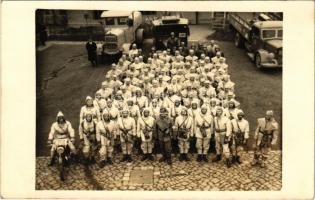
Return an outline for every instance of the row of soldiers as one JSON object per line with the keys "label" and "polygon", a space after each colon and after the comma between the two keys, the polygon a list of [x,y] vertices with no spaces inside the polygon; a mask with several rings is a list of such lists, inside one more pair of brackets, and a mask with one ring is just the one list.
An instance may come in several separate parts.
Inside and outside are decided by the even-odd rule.
{"label": "row of soldiers", "polygon": [[[80,117],[79,135],[83,146],[83,152],[87,163],[96,152],[92,147],[99,144],[100,164],[101,168],[106,164],[112,164],[113,151],[116,143],[120,143],[123,156],[122,161],[132,161],[133,148],[142,150],[143,156],[142,160],[153,160],[153,149],[159,149],[163,157],[159,160],[172,164],[172,158],[171,154],[178,147],[180,161],[189,161],[188,153],[192,144],[197,148],[197,162],[203,161],[208,162],[208,153],[211,136],[215,139],[216,155],[212,162],[219,162],[223,157],[228,168],[234,163],[241,163],[240,153],[249,136],[249,123],[244,117],[244,113],[240,108],[240,104],[235,98],[234,89],[235,83],[230,80],[226,60],[219,51],[211,58],[203,54],[196,56],[194,49],[190,49],[188,56],[183,56],[179,50],[158,52],[152,51],[145,63],[143,53],[134,45],[128,54],[123,54],[117,64],[113,64],[111,69],[107,73],[101,87],[96,93],[94,98],[87,96],[85,105],[81,108]],[[267,115],[273,120],[267,123],[267,117],[259,121],[259,131],[256,130],[255,137],[266,130],[272,129],[272,142],[275,143],[276,139],[277,124],[272,117],[272,111],[268,111]],[[256,152],[253,162],[259,163],[263,166],[268,150]],[[48,140],[51,141],[56,133],[63,132],[59,122],[53,124]],[[71,125],[59,112],[59,116],[64,123],[64,131],[73,136],[75,131],[71,130]],[[73,154],[76,154],[76,149],[70,140],[70,148]],[[55,150],[53,145],[52,156]],[[261,136],[259,141],[264,141]],[[190,141],[195,139],[195,144]]]}

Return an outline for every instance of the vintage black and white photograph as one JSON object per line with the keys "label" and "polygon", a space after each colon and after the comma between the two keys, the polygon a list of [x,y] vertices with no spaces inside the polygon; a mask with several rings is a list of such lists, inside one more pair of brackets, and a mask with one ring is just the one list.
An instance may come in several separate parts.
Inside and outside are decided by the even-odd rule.
{"label": "vintage black and white photograph", "polygon": [[282,187],[282,148],[289,148],[282,145],[282,73],[282,38],[287,35],[283,31],[283,12],[262,12],[193,11],[177,12],[173,11],[137,10],[82,10],[36,9],[36,16],[36,107],[36,159],[35,190],[86,190],[123,191],[127,190],[170,191],[279,191]]}

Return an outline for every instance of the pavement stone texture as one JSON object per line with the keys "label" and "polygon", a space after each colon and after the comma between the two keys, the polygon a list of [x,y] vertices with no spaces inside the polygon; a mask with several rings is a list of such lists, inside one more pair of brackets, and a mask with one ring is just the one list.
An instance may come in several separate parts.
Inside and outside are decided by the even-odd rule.
{"label": "pavement stone texture", "polygon": [[[210,163],[199,163],[195,160],[196,155],[190,155],[191,161],[187,162],[180,162],[173,155],[173,162],[172,166],[156,161],[141,161],[141,157],[134,155],[132,163],[120,163],[121,155],[115,157],[113,165],[106,165],[103,169],[99,168],[97,164],[93,164],[88,167],[75,163],[66,168],[66,179],[63,183],[59,178],[59,172],[56,166],[48,167],[49,157],[36,157],[36,189],[39,190],[132,190],[167,191],[184,191],[248,191],[271,190],[280,190],[282,185],[282,178],[281,151],[271,151],[268,159],[266,168],[262,168],[258,166],[251,166],[250,163],[253,157],[253,151],[249,152],[245,152],[242,156],[243,163],[239,165],[234,165],[228,169],[223,161],[216,163],[208,162]],[[161,158],[158,154],[156,159]],[[214,156],[212,153],[210,159]]]}

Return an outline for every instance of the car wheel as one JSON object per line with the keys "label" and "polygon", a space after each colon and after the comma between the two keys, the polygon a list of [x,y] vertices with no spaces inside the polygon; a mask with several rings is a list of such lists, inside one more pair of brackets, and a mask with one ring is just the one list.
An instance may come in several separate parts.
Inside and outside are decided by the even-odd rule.
{"label": "car wheel", "polygon": [[244,41],[241,35],[237,32],[236,33],[234,38],[234,42],[235,46],[240,48],[243,47],[244,43]]}
{"label": "car wheel", "polygon": [[255,59],[255,64],[258,69],[261,69],[261,56],[258,54],[256,54]]}

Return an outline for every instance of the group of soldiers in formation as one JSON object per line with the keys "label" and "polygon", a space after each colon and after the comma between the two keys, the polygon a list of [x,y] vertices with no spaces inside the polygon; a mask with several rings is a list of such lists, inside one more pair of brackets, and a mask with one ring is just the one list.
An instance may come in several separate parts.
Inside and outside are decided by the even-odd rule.
{"label": "group of soldiers in formation", "polygon": [[[143,154],[142,160],[154,160],[153,151],[159,150],[162,155],[160,162],[172,163],[172,153],[179,156],[179,161],[189,161],[188,153],[192,147],[196,149],[198,162],[208,162],[208,154],[211,138],[215,140],[215,146],[216,154],[212,162],[217,162],[223,159],[228,168],[233,164],[241,164],[241,152],[249,137],[249,123],[244,117],[244,113],[240,108],[240,103],[235,99],[234,88],[235,84],[230,78],[226,61],[216,44],[211,40],[211,44],[201,49],[196,49],[195,45],[185,49],[179,48],[182,44],[162,51],[153,50],[146,59],[141,50],[134,44],[129,52],[122,55],[117,64],[112,64],[111,68],[107,73],[101,87],[96,93],[94,98],[86,96],[86,103],[81,109],[80,116],[79,137],[83,146],[82,150],[86,165],[90,163],[94,156],[99,153],[100,167],[109,164],[113,164],[112,158],[114,153],[115,145],[119,144],[122,151],[122,162],[131,162],[135,150]],[[273,116],[273,111],[266,111],[266,117],[258,119],[258,125],[254,135],[256,147],[252,165],[258,164],[264,168],[270,146],[277,142],[278,125]],[[52,146],[51,155],[52,159],[56,149],[55,141],[61,138],[69,137],[68,145],[73,155],[78,155],[77,150],[74,145],[75,134],[70,122],[68,122],[60,111],[57,116],[57,121],[52,125],[48,141]],[[51,159],[50,166],[55,161]],[[195,55],[198,50],[199,55]]]}

